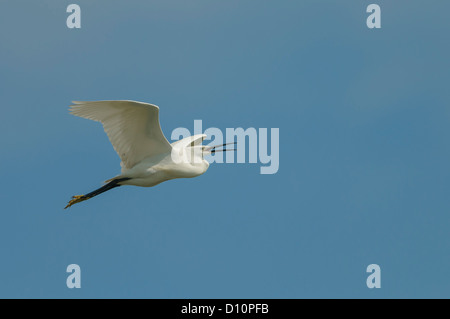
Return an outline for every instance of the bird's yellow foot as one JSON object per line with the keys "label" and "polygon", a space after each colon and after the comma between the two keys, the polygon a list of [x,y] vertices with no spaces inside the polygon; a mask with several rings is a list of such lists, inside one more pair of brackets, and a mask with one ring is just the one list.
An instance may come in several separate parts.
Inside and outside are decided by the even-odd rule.
{"label": "bird's yellow foot", "polygon": [[84,195],[74,195],[76,196],[72,196],[72,198],[64,209],[65,209],[75,204],[86,200],[90,198]]}

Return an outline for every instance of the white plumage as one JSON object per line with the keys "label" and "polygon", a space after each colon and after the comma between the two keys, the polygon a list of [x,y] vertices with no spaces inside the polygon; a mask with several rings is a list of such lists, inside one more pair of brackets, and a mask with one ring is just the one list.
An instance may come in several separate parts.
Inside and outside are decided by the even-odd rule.
{"label": "white plumage", "polygon": [[155,105],[132,101],[105,101],[83,102],[73,101],[74,105],[71,105],[70,113],[77,116],[88,119],[101,122],[115,150],[122,160],[121,165],[123,169],[130,169],[145,158],[171,151],[171,145],[165,137],[161,129],[159,121],[159,107]]}
{"label": "white plumage", "polygon": [[202,134],[188,137],[170,144],[162,132],[159,121],[159,106],[140,102],[122,100],[124,101],[104,101],[74,102],[71,106],[70,113],[83,118],[101,122],[115,150],[121,159],[122,174],[106,181],[104,186],[88,194],[73,196],[66,208],[76,203],[86,200],[118,186],[127,185],[150,187],[171,179],[195,177],[205,173],[210,164],[204,159],[204,155],[220,151],[224,151],[228,149],[216,150],[216,146],[207,147],[201,144],[206,135]]}

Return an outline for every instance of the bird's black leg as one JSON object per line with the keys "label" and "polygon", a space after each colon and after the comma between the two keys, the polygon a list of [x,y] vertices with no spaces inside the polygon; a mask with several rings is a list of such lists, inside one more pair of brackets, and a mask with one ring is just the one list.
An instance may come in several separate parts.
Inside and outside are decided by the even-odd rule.
{"label": "bird's black leg", "polygon": [[128,180],[131,178],[122,178],[120,179],[115,179],[106,184],[99,188],[85,195],[78,195],[72,196],[72,198],[69,202],[65,208],[65,209],[75,204],[86,200],[94,197],[100,194],[117,187],[121,186],[119,183],[126,180]]}

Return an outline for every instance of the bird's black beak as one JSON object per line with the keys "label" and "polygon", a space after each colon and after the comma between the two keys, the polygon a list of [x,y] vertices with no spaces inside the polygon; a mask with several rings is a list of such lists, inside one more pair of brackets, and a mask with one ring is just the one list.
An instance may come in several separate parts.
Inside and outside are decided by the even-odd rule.
{"label": "bird's black beak", "polygon": [[207,151],[214,155],[215,152],[228,151],[234,151],[237,149],[225,149],[227,148],[219,149],[215,149],[217,148],[224,147],[228,145],[236,145],[237,143],[238,142],[234,142],[230,143],[226,143],[224,144],[207,147],[206,146],[205,151]]}

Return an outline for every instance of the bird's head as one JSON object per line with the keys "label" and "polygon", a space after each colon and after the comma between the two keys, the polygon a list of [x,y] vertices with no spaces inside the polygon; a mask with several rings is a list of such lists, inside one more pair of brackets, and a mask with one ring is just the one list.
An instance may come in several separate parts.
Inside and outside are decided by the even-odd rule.
{"label": "bird's head", "polygon": [[195,169],[202,170],[202,174],[207,170],[209,166],[209,162],[205,158],[205,156],[213,154],[217,152],[232,151],[236,149],[228,149],[224,147],[228,145],[235,144],[237,143],[229,143],[212,146],[206,146],[201,144],[198,140],[193,141],[190,143],[182,143],[172,144],[173,147],[172,152],[172,160],[177,164],[186,164],[190,166]]}

